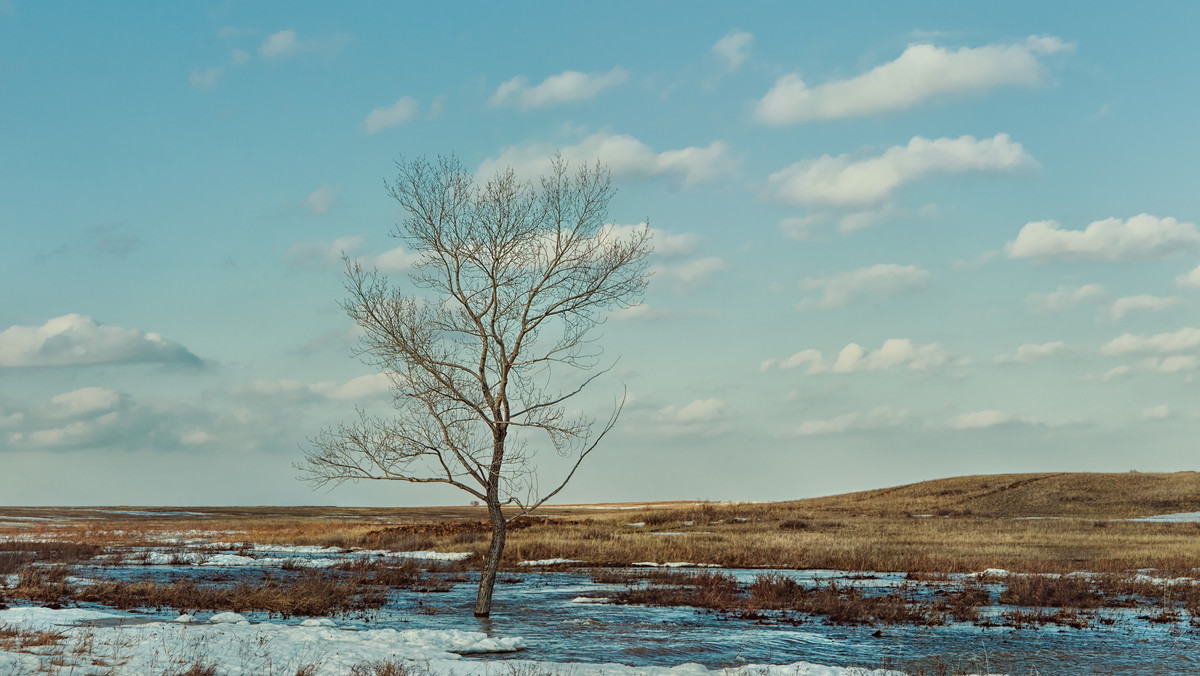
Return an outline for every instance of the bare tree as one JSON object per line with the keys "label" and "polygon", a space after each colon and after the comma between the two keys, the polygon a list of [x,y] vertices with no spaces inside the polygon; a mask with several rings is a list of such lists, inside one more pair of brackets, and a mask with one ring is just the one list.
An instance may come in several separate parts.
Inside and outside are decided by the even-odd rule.
{"label": "bare tree", "polygon": [[[398,176],[387,188],[408,215],[391,233],[419,258],[405,287],[394,285],[377,271],[348,259],[345,310],[363,331],[357,355],[391,379],[396,413],[384,419],[359,411],[358,419],[321,432],[306,449],[300,477],[318,485],[361,479],[450,484],[486,504],[493,534],[480,580],[475,616],[488,617],[508,522],[537,508],[560,491],[617,420],[625,398],[622,394],[605,420],[569,410],[573,399],[607,369],[599,369],[601,351],[589,334],[610,310],[638,304],[648,281],[649,228],[615,229],[606,225],[608,205],[614,193],[609,172],[598,164],[571,171],[560,156],[537,183],[522,182],[510,168],[481,185],[454,157],[398,162]],[[540,490],[535,455],[548,447],[567,459],[553,489]]]}

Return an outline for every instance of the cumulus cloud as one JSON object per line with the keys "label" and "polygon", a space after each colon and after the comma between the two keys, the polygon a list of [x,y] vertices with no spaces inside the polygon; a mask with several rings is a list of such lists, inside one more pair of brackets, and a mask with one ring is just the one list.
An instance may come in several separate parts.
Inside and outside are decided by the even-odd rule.
{"label": "cumulus cloud", "polygon": [[31,367],[72,366],[111,363],[154,363],[201,366],[202,360],[178,343],[168,340],[158,333],[148,333],[136,328],[125,328],[101,324],[91,317],[73,313],[49,320],[41,326],[12,326],[0,333],[0,367]]}
{"label": "cumulus cloud", "polygon": [[285,259],[291,268],[300,268],[325,269],[340,265],[343,255],[353,257],[362,250],[363,239],[362,235],[354,235],[337,238],[331,242],[297,242],[292,244],[285,254]]}
{"label": "cumulus cloud", "polygon": [[306,383],[296,380],[257,380],[232,387],[229,392],[234,398],[287,400],[292,402],[323,400],[350,401],[376,398],[388,395],[391,391],[392,382],[386,374],[369,374],[354,378],[344,383],[333,381],[325,381],[314,383]]}
{"label": "cumulus cloud", "polygon": [[697,233],[676,233],[671,231],[653,227],[644,222],[635,225],[607,224],[602,227],[600,237],[612,236],[618,239],[627,239],[648,230],[651,238],[650,242],[653,247],[653,254],[662,258],[676,258],[685,257],[695,253],[699,246],[701,238]]}
{"label": "cumulus cloud", "polygon": [[1045,313],[1062,311],[1081,304],[1095,302],[1101,300],[1107,296],[1107,289],[1101,284],[1088,284],[1080,286],[1072,286],[1060,285],[1054,292],[1046,293],[1033,293],[1028,297],[1027,302],[1031,310],[1037,313]]}
{"label": "cumulus cloud", "polygon": [[678,292],[686,292],[694,289],[715,274],[729,268],[729,264],[723,259],[719,257],[704,257],[685,262],[653,265],[650,269],[654,280],[661,280],[671,285]]}
{"label": "cumulus cloud", "polygon": [[217,87],[220,78],[223,72],[223,68],[219,66],[200,70],[202,69],[193,69],[189,75],[189,82],[192,87],[198,89],[213,89]]}
{"label": "cumulus cloud", "polygon": [[358,256],[359,261],[366,267],[375,267],[384,272],[404,272],[415,266],[421,259],[421,255],[407,250],[401,246],[396,247],[376,256]]}
{"label": "cumulus cloud", "polygon": [[1124,220],[1113,218],[1092,222],[1083,230],[1066,230],[1055,220],[1028,222],[1020,231],[1016,239],[1005,246],[1009,257],[1042,260],[1056,259],[1125,262],[1158,260],[1180,250],[1200,250],[1200,234],[1194,224],[1180,222],[1173,218],[1160,218],[1146,213]]}
{"label": "cumulus cloud", "polygon": [[1018,347],[1014,353],[1010,354],[999,355],[993,360],[997,364],[1029,364],[1061,354],[1066,348],[1064,341],[1055,341],[1039,344],[1024,344]]}
{"label": "cumulus cloud", "polygon": [[259,52],[262,56],[270,58],[278,58],[292,56],[300,52],[302,48],[302,44],[294,30],[287,29],[269,35],[259,47]]}
{"label": "cumulus cloud", "polygon": [[1133,371],[1132,367],[1127,365],[1123,365],[1112,368],[1103,375],[1102,380],[1105,382],[1109,382],[1125,378],[1131,375]]}
{"label": "cumulus cloud", "polygon": [[159,451],[179,447],[187,436],[192,445],[204,443],[208,438],[203,428],[212,426],[212,417],[203,412],[158,402],[150,404],[136,402],[132,397],[104,387],[86,387],[57,395],[8,417],[0,416],[1,438],[13,449],[64,450],[105,448],[127,450],[143,448]]}
{"label": "cumulus cloud", "polygon": [[546,143],[534,142],[504,147],[498,157],[485,159],[477,170],[480,175],[487,177],[511,167],[520,175],[528,178],[549,172],[551,159],[556,152],[573,165],[589,164],[597,161],[606,166],[617,176],[639,177],[662,176],[673,177],[686,186],[716,179],[728,171],[731,165],[730,148],[724,143],[717,140],[705,147],[689,147],[656,153],[648,146],[632,136],[598,132],[573,145],[558,147]]}
{"label": "cumulus cloud", "polygon": [[1148,336],[1126,333],[1114,339],[1100,348],[1100,355],[1117,356],[1135,353],[1153,353],[1168,354],[1191,350],[1200,347],[1200,328],[1184,328],[1174,332],[1169,332]]}
{"label": "cumulus cloud", "polygon": [[1058,38],[1033,36],[1021,43],[989,45],[975,48],[948,49],[930,44],[910,44],[898,58],[851,79],[835,80],[811,87],[795,72],[781,77],[755,107],[754,120],[767,125],[784,125],[816,120],[847,118],[908,109],[932,99],[983,93],[1000,86],[1036,87],[1044,82],[1044,69],[1039,57],[1072,48]]}
{"label": "cumulus cloud", "polygon": [[677,407],[673,405],[667,406],[657,411],[655,418],[662,422],[684,424],[710,421],[722,417],[727,407],[726,403],[719,399],[711,398],[702,400],[698,399],[682,407]]}
{"label": "cumulus cloud", "polygon": [[754,36],[748,32],[735,30],[725,35],[712,46],[711,51],[720,59],[725,70],[734,71],[740,68],[748,58],[754,41]]}
{"label": "cumulus cloud", "polygon": [[978,139],[969,135],[953,138],[928,139],[917,135],[905,145],[891,147],[878,156],[860,159],[847,154],[797,162],[771,175],[768,180],[768,194],[777,201],[791,205],[823,204],[842,207],[852,207],[882,203],[898,187],[933,174],[952,174],[973,171],[1016,171],[1037,166],[1037,161],[1006,134],[998,134],[991,138]]}
{"label": "cumulus cloud", "polygon": [[422,256],[401,247],[396,247],[377,255],[364,252],[364,238],[360,235],[340,237],[330,242],[297,242],[292,244],[285,254],[285,260],[291,269],[328,269],[342,265],[343,256],[353,258],[366,268],[376,268],[384,272],[405,272],[417,264]]}
{"label": "cumulus cloud", "polygon": [[1150,295],[1139,295],[1119,298],[1114,301],[1111,310],[1111,315],[1114,320],[1120,320],[1132,312],[1161,312],[1177,306],[1182,302],[1180,298],[1170,297],[1162,297]]}
{"label": "cumulus cloud", "polygon": [[1162,373],[1175,373],[1195,370],[1200,364],[1200,358],[1194,355],[1172,355],[1163,358],[1149,357],[1141,361],[1139,366],[1146,371]]}
{"label": "cumulus cloud", "polygon": [[405,96],[400,98],[390,105],[373,109],[368,115],[364,122],[365,131],[368,135],[400,125],[416,117],[419,111],[419,104],[415,99]]}
{"label": "cumulus cloud", "polygon": [[910,416],[907,411],[887,406],[875,408],[865,412],[853,412],[829,419],[806,420],[796,429],[796,433],[803,436],[846,433],[853,431],[864,431],[900,427],[909,424]]}
{"label": "cumulus cloud", "polygon": [[327,214],[332,207],[336,200],[336,192],[333,187],[327,185],[323,185],[308,195],[305,200],[306,205],[312,213],[320,215]]}
{"label": "cumulus cloud", "polygon": [[807,299],[798,304],[798,310],[813,305],[825,308],[832,308],[846,305],[862,297],[885,298],[908,292],[918,291],[926,287],[929,277],[928,271],[916,265],[880,264],[819,278],[807,278],[800,283],[803,291],[824,291],[820,299]]}
{"label": "cumulus cloud", "polygon": [[[846,373],[903,369],[918,371],[926,371],[938,368],[950,362],[952,355],[937,343],[921,345],[915,344],[909,339],[888,339],[877,350],[869,350],[855,343],[851,343],[844,347],[832,363],[826,361],[820,351],[815,349],[802,350],[785,359],[768,359],[760,364],[760,370],[807,368],[807,374],[830,373]],[[965,360],[957,360],[955,364],[965,364]]]}
{"label": "cumulus cloud", "polygon": [[1200,288],[1200,265],[1189,272],[1181,275],[1176,278],[1177,285],[1184,287]]}
{"label": "cumulus cloud", "polygon": [[605,90],[623,84],[628,78],[628,71],[618,66],[605,73],[586,73],[570,70],[549,77],[537,85],[530,87],[528,77],[519,76],[501,84],[490,100],[492,105],[513,105],[526,110],[570,102],[592,99]]}

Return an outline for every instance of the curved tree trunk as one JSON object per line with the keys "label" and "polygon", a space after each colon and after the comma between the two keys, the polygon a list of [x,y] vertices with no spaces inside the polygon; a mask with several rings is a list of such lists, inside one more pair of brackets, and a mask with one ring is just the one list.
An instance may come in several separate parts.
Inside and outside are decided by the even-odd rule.
{"label": "curved tree trunk", "polygon": [[481,573],[477,601],[474,613],[476,617],[485,618],[490,616],[492,601],[493,590],[501,557],[503,552],[506,535],[506,523],[500,505],[490,500],[489,509],[492,525],[492,537],[484,567]]}

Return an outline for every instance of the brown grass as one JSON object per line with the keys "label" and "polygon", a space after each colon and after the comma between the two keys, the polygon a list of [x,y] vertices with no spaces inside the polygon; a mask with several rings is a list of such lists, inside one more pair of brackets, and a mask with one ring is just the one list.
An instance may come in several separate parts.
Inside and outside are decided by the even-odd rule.
{"label": "brown grass", "polygon": [[[1123,519],[1180,511],[1200,511],[1200,473],[1167,474],[1032,474],[959,477],[873,491],[780,503],[674,503],[620,511],[581,506],[545,508],[551,519],[532,519],[529,526],[509,533],[504,565],[530,559],[571,558],[598,565],[627,565],[639,561],[712,563],[732,567],[820,568],[946,573],[998,568],[1030,573],[1087,571],[1116,573],[1143,568],[1190,575],[1200,559],[1200,524],[1131,522]],[[151,544],[164,533],[189,529],[209,532],[212,540],[404,550],[428,549],[482,554],[488,543],[483,508],[455,507],[396,509],[314,508],[179,508],[203,513],[202,517],[156,516],[167,509],[139,508],[153,515],[96,517],[97,512],[81,509],[0,509],[0,515],[54,517],[60,520],[53,529],[34,521],[0,530],[0,542],[7,533],[35,534],[83,544],[97,542],[114,545]],[[687,533],[681,536],[654,535],[666,531]],[[0,543],[19,549],[31,543]]]}
{"label": "brown grass", "polygon": [[47,630],[37,630],[11,625],[0,625],[0,650],[10,652],[20,652],[29,648],[57,645],[68,637],[64,634],[59,632]]}
{"label": "brown grass", "polygon": [[307,571],[290,579],[274,578],[223,586],[197,584],[189,580],[166,583],[145,581],[101,580],[85,586],[73,587],[65,581],[65,569],[30,568],[22,572],[22,579],[11,593],[11,597],[42,603],[93,603],[120,609],[151,608],[158,609],[230,611],[262,611],[283,617],[300,616],[320,616],[381,607],[387,599],[385,590],[370,573],[345,575]]}

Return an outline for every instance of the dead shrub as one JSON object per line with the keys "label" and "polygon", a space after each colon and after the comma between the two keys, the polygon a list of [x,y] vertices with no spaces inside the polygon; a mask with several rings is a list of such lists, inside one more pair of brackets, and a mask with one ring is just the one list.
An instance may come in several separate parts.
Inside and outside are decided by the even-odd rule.
{"label": "dead shrub", "polygon": [[23,568],[34,560],[34,554],[27,552],[2,552],[0,555],[0,576],[10,575],[17,573]]}
{"label": "dead shrub", "polygon": [[417,676],[429,673],[428,669],[418,670],[398,661],[388,660],[380,660],[355,665],[351,667],[348,676]]}
{"label": "dead shrub", "polygon": [[16,552],[34,555],[38,561],[69,564],[88,560],[103,552],[103,548],[94,544],[79,542],[36,541],[0,541],[0,552]]}
{"label": "dead shrub", "polygon": [[1006,587],[1000,594],[998,599],[1002,604],[1040,608],[1095,608],[1103,605],[1104,599],[1100,594],[1093,590],[1089,580],[1080,576],[1018,575],[1009,575],[1005,583]]}

